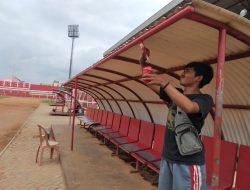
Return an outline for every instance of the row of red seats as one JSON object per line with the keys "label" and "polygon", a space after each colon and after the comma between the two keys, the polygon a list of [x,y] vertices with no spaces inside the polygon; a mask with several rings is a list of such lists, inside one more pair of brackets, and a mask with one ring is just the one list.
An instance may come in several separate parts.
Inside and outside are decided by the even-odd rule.
{"label": "row of red seats", "polygon": [[112,143],[116,146],[116,152],[112,155],[118,155],[120,149],[124,151],[129,154],[137,160],[136,168],[137,170],[140,163],[146,164],[150,168],[159,173],[160,162],[163,143],[165,131],[166,126],[151,123],[115,113],[102,110],[98,109],[90,109],[92,108],[86,110],[86,116],[79,116],[80,121],[86,126],[87,125],[89,130],[93,131],[95,135],[100,134],[104,139],[104,144],[107,140]]}
{"label": "row of red seats", "polygon": [[[250,171],[249,161],[250,159],[250,146],[241,145],[239,146],[235,143],[230,142],[222,140],[221,143],[220,161],[219,172],[220,170],[219,179],[219,189],[232,189],[249,190]],[[212,179],[213,156],[213,137],[203,136],[202,140],[205,147],[206,170],[207,174],[207,185],[211,187]],[[236,176],[235,186],[236,187],[232,188],[234,182],[235,174]]]}
{"label": "row of red seats", "polygon": [[[104,144],[107,140],[112,143],[117,147],[114,155],[118,155],[120,149],[128,153],[137,160],[136,169],[138,169],[139,163],[145,164],[150,168],[159,173],[160,164],[163,142],[164,142],[165,126],[155,124],[115,113],[97,109],[88,108],[86,111],[86,116],[79,116],[80,121],[87,125],[90,130],[94,131],[95,135],[100,134],[104,139]],[[228,189],[232,188],[235,174],[236,174],[236,178],[235,189],[249,189],[248,181],[250,178],[250,168],[248,164],[250,159],[250,147],[242,145],[239,146],[234,143],[226,141],[222,141],[221,146],[221,153],[219,189]],[[207,176],[207,185],[211,187],[212,177],[213,155],[213,137],[203,136],[202,140],[205,147],[205,153]]]}

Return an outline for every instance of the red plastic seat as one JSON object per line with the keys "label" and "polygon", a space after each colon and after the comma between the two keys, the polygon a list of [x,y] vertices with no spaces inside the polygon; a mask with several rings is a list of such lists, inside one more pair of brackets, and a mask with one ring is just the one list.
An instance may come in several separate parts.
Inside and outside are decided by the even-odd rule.
{"label": "red plastic seat", "polygon": [[154,129],[154,124],[150,122],[142,121],[141,120],[141,125],[139,134],[139,138],[138,142],[126,144],[119,145],[119,148],[128,153],[130,153],[142,150],[151,149],[152,145]]}
{"label": "red plastic seat", "polygon": [[160,166],[161,160],[157,160],[159,161],[154,161],[147,164],[147,166],[153,170],[158,173],[160,172]]}
{"label": "red plastic seat", "polygon": [[135,119],[136,118],[131,118],[129,126],[129,129],[128,136],[124,137],[114,138],[110,138],[110,142],[114,144],[115,146],[116,144],[116,153],[115,153],[117,156],[118,152],[118,146],[123,144],[137,142],[138,140],[139,135],[140,127],[141,120]]}
{"label": "red plastic seat", "polygon": [[[219,182],[219,189],[227,189],[232,187],[234,178],[234,174],[236,165],[237,155],[237,148],[238,148],[237,144],[230,142],[222,140],[221,143],[221,157],[220,166],[219,171],[220,169]],[[212,177],[213,157],[213,138],[211,137],[203,136],[202,139],[203,142],[205,147],[206,170],[207,170],[207,186],[211,186],[212,181]]]}
{"label": "red plastic seat", "polygon": [[[145,164],[151,162],[156,161],[161,159],[161,157],[164,141],[166,127],[162,125],[157,124],[156,126],[155,124],[155,130],[153,144],[151,149],[135,152],[131,154],[137,161],[136,164],[136,169],[138,169],[139,163]],[[151,166],[154,167],[154,165]]]}
{"label": "red plastic seat", "polygon": [[105,134],[109,133],[118,132],[120,127],[121,115],[116,113],[115,113],[113,117],[113,119],[112,128],[107,128],[98,130],[97,133],[103,136]]}
{"label": "red plastic seat", "polygon": [[236,175],[236,181],[235,188],[233,188],[231,189],[238,190],[249,190],[250,188],[250,169],[249,165],[250,161],[250,146],[241,145],[239,149],[239,156],[237,168]]}
{"label": "red plastic seat", "polygon": [[130,120],[131,118],[127,116],[124,116],[124,114],[121,118],[121,120],[120,127],[118,132],[110,133],[103,134],[103,136],[106,140],[110,140],[110,138],[115,138],[124,137],[128,135],[128,132]]}
{"label": "red plastic seat", "polygon": [[89,125],[89,129],[93,127],[102,126],[102,125],[106,125],[108,114],[109,113],[105,110],[103,110],[102,113],[101,117],[99,114],[98,116],[98,120],[97,121],[92,123],[92,124]]}
{"label": "red plastic seat", "polygon": [[[97,118],[98,111],[97,109],[89,108],[88,107],[86,116],[77,116],[80,121],[80,125],[82,125],[83,122],[83,126],[84,128],[87,124],[88,126],[88,123],[94,123],[94,120],[96,116]],[[88,111],[89,110],[91,111]]]}
{"label": "red plastic seat", "polygon": [[[113,123],[113,119],[114,113],[112,112],[108,112],[107,115],[107,119],[103,118],[103,121],[102,119],[101,124],[94,126],[93,126],[90,128],[93,132],[94,130],[95,137],[97,134],[97,132],[98,130],[107,129],[111,128]],[[105,122],[106,120],[106,124]]]}

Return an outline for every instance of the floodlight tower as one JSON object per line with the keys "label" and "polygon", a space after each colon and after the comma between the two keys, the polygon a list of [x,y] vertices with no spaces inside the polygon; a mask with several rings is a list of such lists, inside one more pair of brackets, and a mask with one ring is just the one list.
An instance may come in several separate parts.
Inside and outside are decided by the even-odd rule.
{"label": "floodlight tower", "polygon": [[69,80],[71,77],[72,63],[73,59],[73,55],[74,43],[74,39],[79,37],[79,34],[78,25],[68,25],[68,37],[72,38],[72,42],[71,53],[70,63],[69,72]]}

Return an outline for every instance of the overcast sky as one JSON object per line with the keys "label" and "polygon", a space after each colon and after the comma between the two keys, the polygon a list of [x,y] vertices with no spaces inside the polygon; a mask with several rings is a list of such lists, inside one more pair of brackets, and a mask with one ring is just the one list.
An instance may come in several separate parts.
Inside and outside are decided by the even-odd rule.
{"label": "overcast sky", "polygon": [[72,0],[0,0],[0,81],[12,75],[16,76],[20,79],[30,83],[46,83],[50,84],[55,80],[62,82],[66,81],[68,77],[71,46],[72,40],[67,36],[68,24],[79,24],[80,38],[75,40],[75,44],[72,73],[72,77],[77,74],[89,66],[101,59],[104,51],[105,51],[167,4],[171,0]]}

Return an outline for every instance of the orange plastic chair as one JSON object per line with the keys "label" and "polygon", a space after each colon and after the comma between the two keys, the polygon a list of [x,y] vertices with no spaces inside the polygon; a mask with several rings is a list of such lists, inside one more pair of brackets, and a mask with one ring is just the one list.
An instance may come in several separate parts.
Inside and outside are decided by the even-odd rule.
{"label": "orange plastic chair", "polygon": [[41,165],[43,156],[43,153],[45,149],[46,148],[50,149],[50,159],[52,159],[54,150],[56,150],[58,156],[58,160],[60,160],[59,149],[58,142],[54,140],[50,140],[49,138],[49,134],[47,130],[43,127],[40,125],[38,125],[39,131],[40,144],[39,145],[36,156],[36,162],[37,164],[40,150],[41,148],[41,151],[39,161],[39,165]]}

